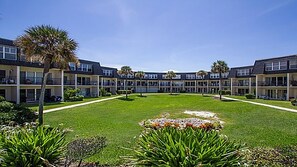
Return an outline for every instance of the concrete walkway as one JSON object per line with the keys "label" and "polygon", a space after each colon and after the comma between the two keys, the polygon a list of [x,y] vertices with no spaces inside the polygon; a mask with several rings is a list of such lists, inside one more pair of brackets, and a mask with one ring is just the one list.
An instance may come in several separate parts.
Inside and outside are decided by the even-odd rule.
{"label": "concrete walkway", "polygon": [[262,103],[249,101],[237,99],[228,97],[221,97],[228,100],[230,100],[239,101],[248,103],[257,105],[264,106],[272,108],[281,110],[290,112],[294,112],[297,113],[297,110],[283,107],[276,106],[267,104],[264,104]]}
{"label": "concrete walkway", "polygon": [[44,110],[44,113],[48,113],[50,112],[62,110],[66,109],[73,108],[86,105],[90,104],[97,103],[110,100],[122,97],[124,96],[122,95],[113,97],[109,98],[101,99],[96,100],[83,103],[76,104],[62,107],[55,108],[46,110]]}

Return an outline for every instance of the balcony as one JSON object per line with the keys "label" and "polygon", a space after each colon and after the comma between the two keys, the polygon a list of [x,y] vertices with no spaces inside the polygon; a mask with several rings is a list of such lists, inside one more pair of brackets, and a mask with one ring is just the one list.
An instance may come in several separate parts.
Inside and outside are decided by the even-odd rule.
{"label": "balcony", "polygon": [[258,82],[258,86],[287,86],[287,83],[285,82],[277,82],[279,83],[274,82],[260,81]]}
{"label": "balcony", "polygon": [[[42,83],[42,77],[28,77],[24,78],[20,78],[20,82],[21,84],[34,85],[41,85]],[[61,78],[48,78],[46,82],[47,85],[61,85]]]}
{"label": "balcony", "polygon": [[232,86],[249,86],[249,83],[235,82],[234,83],[233,81]]}
{"label": "balcony", "polygon": [[297,86],[297,80],[292,80],[291,82],[290,80],[290,85],[293,86]]}
{"label": "balcony", "polygon": [[1,77],[0,82],[0,84],[16,84],[17,81],[15,76],[10,76],[12,77]]}

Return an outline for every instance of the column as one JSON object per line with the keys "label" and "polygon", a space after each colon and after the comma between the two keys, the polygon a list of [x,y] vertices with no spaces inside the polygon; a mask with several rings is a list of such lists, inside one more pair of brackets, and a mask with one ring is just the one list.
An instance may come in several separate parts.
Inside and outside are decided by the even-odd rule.
{"label": "column", "polygon": [[183,85],[183,90],[185,90],[185,81],[182,81]]}
{"label": "column", "polygon": [[101,87],[103,90],[104,84],[104,80],[102,76],[101,81]]}
{"label": "column", "polygon": [[256,91],[256,100],[258,97],[258,75],[256,75],[256,89],[255,87]]}
{"label": "column", "polygon": [[209,93],[209,81],[206,81],[207,87],[207,93]]}
{"label": "column", "polygon": [[77,85],[77,74],[75,74],[75,88],[76,90],[78,86]]}
{"label": "column", "polygon": [[100,81],[100,77],[101,76],[97,75],[97,97],[101,96],[100,95],[100,84],[99,86]]}
{"label": "column", "polygon": [[195,88],[194,91],[195,89],[195,93],[197,93],[197,81],[193,82],[196,84],[194,84]]}
{"label": "column", "polygon": [[62,101],[64,101],[64,70],[61,70],[61,93]]}
{"label": "column", "polygon": [[20,104],[20,66],[17,66],[17,72],[16,76],[17,74],[16,79],[17,85],[16,90],[17,94],[16,92],[17,96],[16,99],[17,97],[16,102],[18,104]]}
{"label": "column", "polygon": [[158,89],[160,90],[161,81],[158,81]]}
{"label": "column", "polygon": [[249,94],[252,94],[252,78],[249,78]]}
{"label": "column", "polygon": [[149,82],[150,81],[146,80],[147,85],[146,88],[146,94],[148,92],[149,88]]}
{"label": "column", "polygon": [[231,88],[230,87],[231,90],[231,95],[233,95],[233,79],[232,77],[230,82]]}
{"label": "column", "polygon": [[287,91],[286,100],[289,100],[290,94],[290,73],[287,73]]}
{"label": "column", "polygon": [[[118,81],[116,77],[115,82],[115,88],[117,92]],[[125,82],[124,81],[124,83],[125,83]]]}

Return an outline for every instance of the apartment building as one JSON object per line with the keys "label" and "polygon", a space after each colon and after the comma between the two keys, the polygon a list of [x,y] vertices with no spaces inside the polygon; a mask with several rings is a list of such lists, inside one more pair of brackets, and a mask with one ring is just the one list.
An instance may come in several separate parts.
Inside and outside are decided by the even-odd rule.
{"label": "apartment building", "polygon": [[[173,92],[202,93],[218,93],[220,80],[218,74],[209,72],[204,78],[193,72],[176,73],[176,77],[172,79],[172,83],[166,76],[166,73],[158,72],[145,72],[144,79],[136,78],[133,74],[126,76],[120,76],[117,72],[116,68],[101,66],[99,62],[84,60],[80,60],[79,67],[73,63],[69,63],[69,70],[61,70],[53,65],[48,76],[45,96],[45,100],[50,101],[54,97],[60,97],[63,99],[64,90],[68,87],[81,89],[80,93],[86,97],[96,97],[100,95],[100,89],[102,88],[109,92],[115,94],[117,90],[131,89],[134,92],[169,92],[171,85]],[[222,74],[222,90],[231,90],[232,95],[243,95],[248,93],[255,94],[257,98],[290,100],[288,99],[297,97],[297,55],[287,56],[260,60],[256,60],[253,66],[234,67],[227,73]],[[33,62],[25,60],[25,55],[21,54],[18,48],[14,45],[12,40],[0,38],[0,96],[4,96],[8,100],[18,103],[25,102],[36,102],[39,98],[43,72],[43,65],[38,62]]]}
{"label": "apartment building", "polygon": [[288,56],[260,60],[256,60],[253,69],[253,73],[256,77],[256,96],[260,98],[271,99],[275,99],[288,100],[292,98],[296,98],[297,92],[297,55],[292,55]]}
{"label": "apartment building", "polygon": [[234,95],[240,95],[251,94],[255,94],[255,90],[256,84],[255,79],[255,75],[252,74],[253,70],[253,66],[246,66],[242,67],[237,67],[231,68],[229,73],[228,77],[230,80],[231,85],[230,86],[231,94]]}

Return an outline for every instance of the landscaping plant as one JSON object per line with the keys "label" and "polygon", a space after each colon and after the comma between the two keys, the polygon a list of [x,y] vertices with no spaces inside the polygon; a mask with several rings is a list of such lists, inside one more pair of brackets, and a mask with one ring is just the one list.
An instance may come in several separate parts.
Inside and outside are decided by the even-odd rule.
{"label": "landscaping plant", "polygon": [[75,89],[68,87],[64,92],[64,100],[67,101],[82,101],[84,97],[83,95],[79,95],[80,91],[79,89]]}
{"label": "landscaping plant", "polygon": [[203,129],[189,127],[184,129],[180,129],[169,126],[155,130],[151,130],[142,134],[139,139],[138,146],[135,150],[135,156],[137,165],[154,166],[183,167],[186,166],[234,166],[238,165],[243,159],[239,152],[243,147],[242,145],[229,140],[225,136],[220,136],[217,131],[207,131]]}
{"label": "landscaping plant", "polygon": [[4,150],[3,151],[0,156],[0,159],[2,159],[2,166],[52,166],[59,163],[60,159],[63,155],[66,142],[65,141],[65,133],[57,128],[53,128],[41,126],[37,126],[39,127],[25,128],[21,127],[21,128],[13,130],[5,130],[1,131],[0,142],[0,150]]}
{"label": "landscaping plant", "polygon": [[92,137],[83,139],[77,139],[71,142],[67,145],[67,155],[66,159],[65,166],[69,166],[72,162],[79,161],[78,166],[79,167],[81,164],[82,160],[87,158],[91,156],[100,152],[106,145],[106,141],[107,141],[106,137],[96,136]]}

